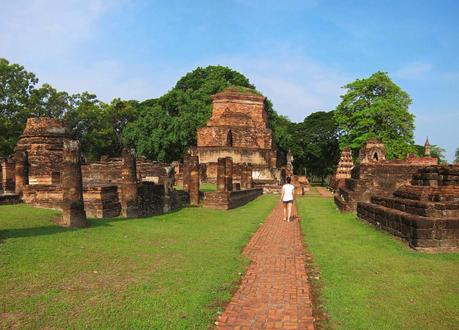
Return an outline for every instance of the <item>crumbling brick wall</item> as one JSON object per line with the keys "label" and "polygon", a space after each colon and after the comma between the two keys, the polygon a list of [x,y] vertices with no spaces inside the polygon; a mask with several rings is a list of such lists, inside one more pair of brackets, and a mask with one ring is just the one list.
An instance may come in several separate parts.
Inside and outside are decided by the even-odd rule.
{"label": "crumbling brick wall", "polygon": [[357,213],[359,217],[395,235],[403,238],[415,249],[431,251],[459,250],[459,166],[430,166],[418,170],[413,176],[411,183],[400,187],[390,196],[373,195],[369,202],[358,202]]}

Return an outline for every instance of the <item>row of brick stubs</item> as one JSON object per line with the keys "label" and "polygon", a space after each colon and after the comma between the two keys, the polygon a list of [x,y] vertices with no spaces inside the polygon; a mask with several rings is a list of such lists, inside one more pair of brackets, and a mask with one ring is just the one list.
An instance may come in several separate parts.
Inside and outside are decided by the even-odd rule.
{"label": "row of brick stubs", "polygon": [[233,182],[233,161],[231,157],[222,157],[217,159],[217,192],[229,192],[234,190],[243,189],[252,189],[252,165],[249,163],[244,163],[240,164],[241,177],[241,181],[238,187],[238,184],[234,185]]}

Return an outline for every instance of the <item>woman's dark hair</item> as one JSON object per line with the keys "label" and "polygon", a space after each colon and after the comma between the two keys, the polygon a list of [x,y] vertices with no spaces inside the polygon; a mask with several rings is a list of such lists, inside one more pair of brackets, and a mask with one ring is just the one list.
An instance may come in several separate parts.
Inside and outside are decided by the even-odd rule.
{"label": "woman's dark hair", "polygon": [[287,177],[286,180],[289,185],[291,182],[291,177]]}

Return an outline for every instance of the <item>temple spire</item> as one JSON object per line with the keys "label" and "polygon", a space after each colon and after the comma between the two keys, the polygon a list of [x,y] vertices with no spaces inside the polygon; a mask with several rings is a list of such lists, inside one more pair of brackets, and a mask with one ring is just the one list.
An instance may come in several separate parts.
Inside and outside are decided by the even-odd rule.
{"label": "temple spire", "polygon": [[431,149],[430,144],[427,136],[426,139],[424,146],[424,156],[426,157],[430,157],[431,155]]}

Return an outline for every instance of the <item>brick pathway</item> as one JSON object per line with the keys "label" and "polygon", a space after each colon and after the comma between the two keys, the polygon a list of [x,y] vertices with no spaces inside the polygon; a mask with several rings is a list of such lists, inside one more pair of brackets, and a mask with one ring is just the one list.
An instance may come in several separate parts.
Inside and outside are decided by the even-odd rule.
{"label": "brick pathway", "polygon": [[[250,258],[252,262],[242,280],[240,287],[233,297],[223,314],[218,319],[216,329],[314,329],[314,323],[307,276],[305,266],[305,254],[298,220],[288,223],[282,220],[283,216],[282,205],[278,204],[246,246],[244,254]],[[295,207],[292,213],[296,214]]]}

